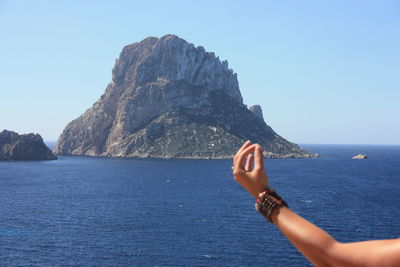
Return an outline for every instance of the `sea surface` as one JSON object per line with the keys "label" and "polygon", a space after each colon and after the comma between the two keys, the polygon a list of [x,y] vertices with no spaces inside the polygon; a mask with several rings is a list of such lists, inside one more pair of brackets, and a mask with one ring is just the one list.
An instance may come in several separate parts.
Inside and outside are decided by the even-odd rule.
{"label": "sea surface", "polygon": [[[0,266],[311,266],[282,235],[275,226],[267,222],[254,209],[253,199],[231,178],[231,160],[139,160],[62,156],[59,160],[34,162],[0,162]],[[346,242],[400,237],[400,146],[302,145],[308,150],[321,155],[321,159],[309,159],[265,160],[271,184],[286,200],[291,208],[302,216],[325,229],[339,241]],[[369,160],[352,160],[351,157],[359,153],[368,153]]]}

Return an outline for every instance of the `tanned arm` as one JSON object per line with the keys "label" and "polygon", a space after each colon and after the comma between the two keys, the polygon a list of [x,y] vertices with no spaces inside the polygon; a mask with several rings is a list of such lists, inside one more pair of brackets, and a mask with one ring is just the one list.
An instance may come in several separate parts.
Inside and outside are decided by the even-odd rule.
{"label": "tanned arm", "polygon": [[[296,248],[309,260],[316,266],[400,266],[400,239],[371,241],[348,243],[344,244],[338,242],[326,232],[298,215],[285,206],[275,210],[272,216],[272,221]],[[261,192],[268,188],[268,178],[264,166],[263,149],[257,144],[252,144],[248,140],[238,151],[234,158],[233,167],[233,171],[234,179],[241,185],[256,199]]]}

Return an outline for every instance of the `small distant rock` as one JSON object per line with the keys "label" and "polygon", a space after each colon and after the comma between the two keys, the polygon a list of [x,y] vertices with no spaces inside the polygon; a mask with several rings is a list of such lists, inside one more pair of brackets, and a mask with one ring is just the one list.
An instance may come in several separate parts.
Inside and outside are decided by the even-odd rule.
{"label": "small distant rock", "polygon": [[3,130],[0,134],[0,160],[53,160],[58,159],[44,143],[42,137],[38,134],[32,134],[34,133],[20,135],[14,131]]}
{"label": "small distant rock", "polygon": [[354,159],[368,159],[368,158],[367,154],[359,154],[353,157],[351,158]]}

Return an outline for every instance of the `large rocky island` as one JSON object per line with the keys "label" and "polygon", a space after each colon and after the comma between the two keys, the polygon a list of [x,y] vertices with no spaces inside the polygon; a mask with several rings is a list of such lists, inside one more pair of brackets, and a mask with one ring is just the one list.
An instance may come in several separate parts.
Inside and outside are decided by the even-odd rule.
{"label": "large rocky island", "polygon": [[227,61],[222,61],[211,52],[207,52],[202,46],[197,47],[174,35],[166,35],[161,38],[149,37],[140,42],[124,47],[112,71],[112,80],[99,100],[78,118],[68,124],[59,138],[55,151],[58,154],[119,157],[160,158],[230,158],[246,139],[261,144],[265,149],[265,158],[316,157],[303,150],[297,145],[286,140],[273,131],[264,121],[261,109],[258,105],[248,108],[243,102],[236,74],[228,66]]}
{"label": "large rocky island", "polygon": [[53,160],[57,158],[51,151],[44,143],[42,137],[38,134],[32,134],[34,133],[20,135],[14,131],[3,130],[0,134],[0,160]]}

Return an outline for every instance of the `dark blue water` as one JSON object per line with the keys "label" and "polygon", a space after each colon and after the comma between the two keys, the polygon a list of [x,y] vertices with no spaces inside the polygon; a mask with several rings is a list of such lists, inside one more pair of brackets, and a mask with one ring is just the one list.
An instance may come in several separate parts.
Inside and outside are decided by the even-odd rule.
{"label": "dark blue water", "polygon": [[[63,266],[77,265],[136,266],[308,266],[308,262],[301,256],[273,225],[267,222],[255,212],[252,198],[231,179],[231,160],[134,160],[76,157],[63,157],[57,161],[29,162],[0,162],[0,265]],[[322,155],[321,159],[266,160],[266,164],[272,185],[287,201],[292,209],[323,228],[342,242],[400,237],[400,146],[332,146],[310,145],[304,148]],[[369,160],[350,160],[357,153],[368,153]]]}

